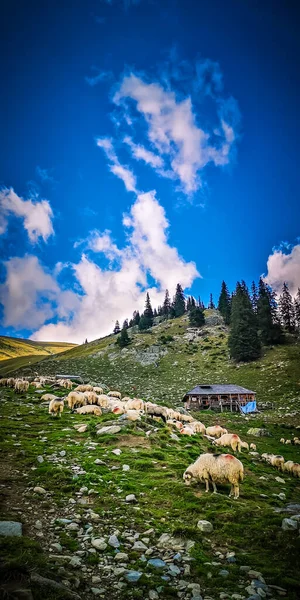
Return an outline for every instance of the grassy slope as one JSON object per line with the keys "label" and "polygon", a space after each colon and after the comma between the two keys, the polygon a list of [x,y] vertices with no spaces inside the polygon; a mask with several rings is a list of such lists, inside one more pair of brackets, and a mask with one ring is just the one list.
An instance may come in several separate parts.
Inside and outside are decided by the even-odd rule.
{"label": "grassy slope", "polygon": [[37,342],[30,340],[16,338],[4,336],[0,336],[0,361],[13,358],[34,355],[52,355],[69,349],[75,346],[74,344],[61,342]]}

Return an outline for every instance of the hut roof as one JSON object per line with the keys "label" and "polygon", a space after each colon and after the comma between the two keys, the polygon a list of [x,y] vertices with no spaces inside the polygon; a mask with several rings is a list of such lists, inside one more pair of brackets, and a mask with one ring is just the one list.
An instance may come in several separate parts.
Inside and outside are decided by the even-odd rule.
{"label": "hut roof", "polygon": [[191,390],[186,393],[185,397],[188,395],[212,395],[233,394],[255,394],[255,392],[240,386],[231,384],[199,384]]}

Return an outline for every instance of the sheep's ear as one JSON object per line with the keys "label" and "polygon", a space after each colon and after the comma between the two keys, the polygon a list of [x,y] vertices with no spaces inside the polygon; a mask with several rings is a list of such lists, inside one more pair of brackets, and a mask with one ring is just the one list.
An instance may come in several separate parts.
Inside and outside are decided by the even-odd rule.
{"label": "sheep's ear", "polygon": [[185,471],[184,478],[189,480],[190,478],[191,480],[192,476],[191,472],[187,471],[186,473]]}

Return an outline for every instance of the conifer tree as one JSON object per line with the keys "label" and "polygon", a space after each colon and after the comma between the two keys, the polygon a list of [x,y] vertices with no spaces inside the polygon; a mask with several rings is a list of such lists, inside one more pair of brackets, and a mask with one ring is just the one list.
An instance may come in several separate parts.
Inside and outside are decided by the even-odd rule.
{"label": "conifer tree", "polygon": [[300,330],[300,288],[298,288],[298,290],[294,300],[294,307],[295,325],[299,332]]}
{"label": "conifer tree", "polygon": [[133,319],[132,317],[129,321],[129,328],[131,328],[134,324]]}
{"label": "conifer tree", "polygon": [[115,324],[115,326],[113,332],[115,334],[121,333],[119,332],[121,331],[118,319]]}
{"label": "conifer tree", "polygon": [[204,311],[203,308],[194,306],[190,308],[189,315],[189,323],[191,327],[200,327],[204,325],[205,323]]}
{"label": "conifer tree", "polygon": [[89,344],[88,343],[87,337],[85,340],[85,344]]}
{"label": "conifer tree", "polygon": [[154,318],[158,316],[157,310],[158,309],[154,308],[153,313]]}
{"label": "conifer tree", "polygon": [[294,331],[295,325],[294,318],[295,320],[293,301],[286,282],[284,282],[281,295],[279,300],[280,314],[282,324],[285,329],[290,333]]}
{"label": "conifer tree", "polygon": [[163,310],[162,306],[158,306],[157,312],[158,316],[163,316]]}
{"label": "conifer tree", "polygon": [[198,306],[203,309],[205,309],[204,303],[203,302],[200,297],[199,295],[198,300]]}
{"label": "conifer tree", "polygon": [[231,305],[231,300],[229,292],[226,284],[224,280],[222,283],[221,290],[218,303],[218,309],[220,313],[223,317],[226,325],[229,325],[230,321]]}
{"label": "conifer tree", "polygon": [[228,343],[231,357],[237,361],[249,361],[254,360],[260,356],[260,341],[258,336],[256,316],[255,316],[247,287],[244,282],[240,283],[238,282],[232,299],[231,326]]}
{"label": "conifer tree", "polygon": [[146,330],[150,328],[153,324],[153,311],[151,305],[149,293],[147,293],[146,298],[145,306],[145,310],[139,321],[139,329],[142,330]]}
{"label": "conifer tree", "polygon": [[210,294],[210,298],[208,306],[208,309],[215,309],[215,306],[213,300],[213,296],[211,292]]}
{"label": "conifer tree", "polygon": [[130,338],[129,338],[127,330],[129,328],[123,327],[120,334],[117,339],[116,343],[118,344],[120,348],[123,348],[130,344]]}
{"label": "conifer tree", "polygon": [[122,329],[128,329],[129,325],[128,326],[128,321],[129,320],[125,319],[122,326]]}
{"label": "conifer tree", "polygon": [[283,336],[281,327],[277,320],[274,304],[274,296],[270,287],[260,278],[259,282],[257,302],[256,304],[257,318],[257,322],[259,334],[262,344],[267,345],[281,343],[283,340]]}
{"label": "conifer tree", "polygon": [[168,318],[170,313],[171,305],[170,297],[169,294],[168,290],[166,290],[165,295],[165,297],[162,308],[162,315],[166,318]]}
{"label": "conifer tree", "polygon": [[177,284],[176,289],[175,295],[174,297],[172,306],[174,310],[174,314],[176,318],[182,316],[185,312],[185,299],[184,295],[183,290],[180,284]]}
{"label": "conifer tree", "polygon": [[251,300],[253,309],[256,314],[257,311],[258,293],[257,287],[255,281],[253,281],[251,285]]}
{"label": "conifer tree", "polygon": [[140,315],[139,311],[134,311],[133,314],[133,325],[138,325],[140,320]]}

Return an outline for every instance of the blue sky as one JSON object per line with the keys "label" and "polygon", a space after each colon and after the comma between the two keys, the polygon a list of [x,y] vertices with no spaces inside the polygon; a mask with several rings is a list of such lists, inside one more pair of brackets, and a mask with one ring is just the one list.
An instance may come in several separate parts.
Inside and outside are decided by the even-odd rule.
{"label": "blue sky", "polygon": [[122,320],[144,304],[145,291],[149,289],[154,306],[161,302],[166,286],[172,295],[177,280],[191,293],[207,301],[211,291],[217,300],[222,278],[232,290],[238,279],[257,280],[263,272],[277,291],[285,279],[294,293],[300,284],[298,145],[300,124],[298,116],[299,65],[298,2],[273,0],[262,2],[169,0],[132,2],[76,1],[68,10],[63,2],[11,4],[1,11],[4,33],[0,41],[2,94],[0,104],[2,150],[0,168],[1,333],[26,337],[81,342],[110,332],[116,318]]}

